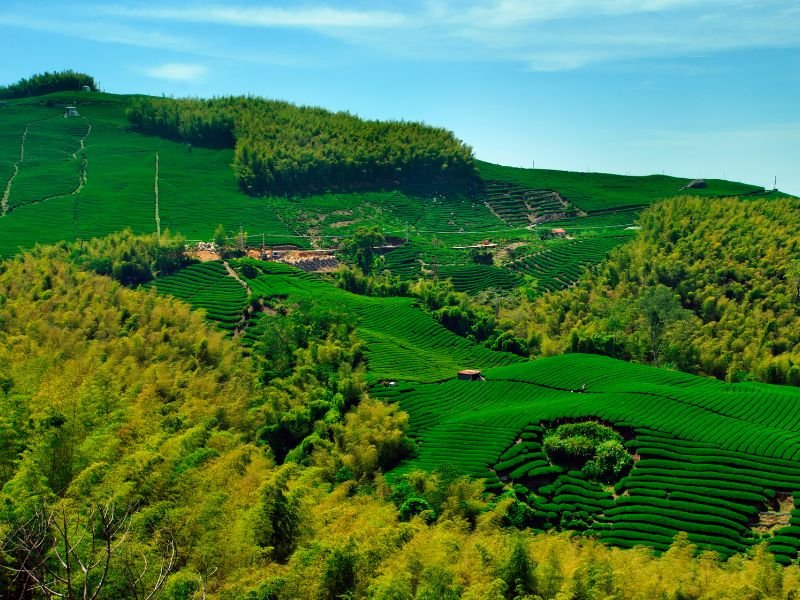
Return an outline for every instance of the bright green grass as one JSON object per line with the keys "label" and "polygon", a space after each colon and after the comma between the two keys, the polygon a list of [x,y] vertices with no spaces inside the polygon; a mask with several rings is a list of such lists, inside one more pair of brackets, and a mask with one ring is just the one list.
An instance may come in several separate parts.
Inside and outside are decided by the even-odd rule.
{"label": "bright green grass", "polygon": [[481,161],[477,161],[480,174],[484,179],[509,181],[533,189],[548,189],[558,191],[568,200],[584,210],[589,212],[629,206],[641,207],[662,199],[684,194],[696,196],[733,196],[761,190],[758,186],[716,179],[707,179],[708,188],[682,191],[679,189],[691,180],[661,175],[639,176],[629,176],[601,173],[584,173],[542,169],[527,169],[501,166]]}
{"label": "bright green grass", "polygon": [[517,362],[522,359],[511,354],[490,351],[450,332],[417,307],[414,299],[401,297],[381,298],[361,296],[341,290],[314,276],[281,264],[246,261],[233,261],[232,265],[249,263],[263,274],[247,280],[255,296],[267,298],[280,297],[292,302],[313,301],[338,310],[343,310],[357,316],[359,336],[366,342],[369,381],[398,380],[421,382],[449,379],[462,368],[485,368]]}
{"label": "bright green grass", "polygon": [[[41,99],[19,100],[0,110],[0,156],[3,174],[19,157],[20,138],[27,124],[26,155],[12,187],[9,204],[12,209],[5,217],[0,217],[0,255],[8,255],[37,243],[49,243],[64,239],[91,238],[128,227],[137,232],[155,231],[155,155],[159,152],[159,210],[162,228],[181,233],[190,239],[210,239],[217,224],[223,224],[228,232],[238,232],[240,224],[249,235],[265,234],[267,243],[305,245],[304,240],[293,237],[287,227],[263,199],[250,198],[239,191],[231,170],[232,152],[193,148],[161,139],[129,132],[124,117],[125,97],[100,94],[81,95],[77,104],[82,118],[64,119],[62,105],[74,101],[74,95],[57,94],[46,97],[54,106],[43,105]],[[90,124],[93,128],[85,141],[86,185],[77,196],[64,196],[77,188],[80,161],[79,142]]]}
{"label": "bright green grass", "polygon": [[[497,476],[526,485],[548,505],[535,509],[542,520],[558,524],[566,514],[568,521],[583,511],[582,521],[611,544],[630,546],[643,543],[665,550],[678,531],[688,531],[693,542],[726,555],[741,551],[756,540],[748,525],[776,494],[800,489],[800,390],[762,384],[731,384],[592,355],[566,355],[488,370],[484,382],[455,381],[397,390],[375,390],[395,399],[410,416],[410,431],[419,443],[419,456],[398,468],[394,475],[418,468],[431,470],[442,464],[452,464],[471,476],[486,478],[490,485],[502,485]],[[583,484],[563,469],[551,467],[540,449],[542,424],[581,419],[599,419],[629,434],[639,459],[631,473],[616,485],[617,499],[593,484]],[[795,558],[800,538],[800,527],[773,542],[785,558]]]}
{"label": "bright green grass", "polygon": [[[590,242],[598,231],[616,232],[635,222],[640,208],[662,197],[675,195],[685,180],[659,176],[644,178],[509,168],[478,162],[485,178],[509,182],[521,189],[554,189],[575,204],[591,212],[591,216],[539,224],[534,231],[526,230],[527,210],[501,199],[494,203],[500,218],[485,204],[493,199],[480,191],[437,190],[424,186],[394,190],[296,197],[251,198],[239,192],[231,167],[232,151],[197,148],[131,132],[123,115],[129,97],[98,93],[85,94],[61,93],[38,98],[14,100],[0,110],[0,190],[4,190],[20,157],[20,140],[27,127],[26,154],[10,189],[7,215],[0,217],[0,257],[40,243],[96,237],[128,227],[137,232],[156,231],[155,162],[159,156],[159,216],[162,229],[182,234],[191,240],[210,240],[217,225],[222,224],[230,237],[238,236],[240,226],[252,244],[331,247],[363,225],[377,225],[388,238],[411,239],[415,251],[386,256],[387,268],[408,279],[438,270],[452,277],[457,288],[476,294],[484,285],[509,290],[520,272],[538,277],[541,291],[570,285],[579,275],[582,267],[600,261],[620,237]],[[501,245],[519,242],[537,245],[540,228],[562,226],[575,236],[582,249],[564,254],[559,241],[544,243],[544,252],[536,264],[515,265],[510,271],[473,267],[469,250],[461,249],[487,239]],[[753,191],[754,186],[711,180],[709,189],[696,192],[705,196]],[[564,207],[550,197],[535,200],[525,195],[533,217],[558,213]],[[77,104],[81,118],[64,119],[63,105]],[[85,172],[85,185],[76,193]]]}
{"label": "bright green grass", "polygon": [[222,329],[231,333],[242,320],[247,300],[247,295],[242,285],[228,274],[222,262],[214,261],[189,266],[174,274],[149,283],[146,287],[155,287],[158,293],[170,295],[190,303],[193,308],[203,310],[207,319],[215,323]]}
{"label": "bright green grass", "polygon": [[451,279],[453,283],[453,287],[458,291],[475,294],[487,289],[504,290],[510,290],[521,284],[519,276],[509,270],[489,265],[482,265],[474,264],[459,266],[444,266],[440,268],[438,274],[440,278]]}
{"label": "bright green grass", "polygon": [[507,263],[506,268],[520,275],[528,275],[536,278],[538,291],[542,292],[553,291],[567,287],[577,281],[588,266],[599,263],[611,249],[633,239],[633,231],[616,229],[609,233],[570,240],[553,240],[542,250]]}

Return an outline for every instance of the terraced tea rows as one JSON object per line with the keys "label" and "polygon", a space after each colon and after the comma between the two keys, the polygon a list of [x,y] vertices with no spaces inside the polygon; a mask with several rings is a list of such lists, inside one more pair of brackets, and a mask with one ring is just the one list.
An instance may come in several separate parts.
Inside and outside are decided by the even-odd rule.
{"label": "terraced tea rows", "polygon": [[512,227],[524,227],[529,226],[533,223],[540,223],[563,218],[568,215],[577,217],[580,213],[556,192],[551,190],[532,190],[506,181],[486,180],[486,203],[493,213]]}
{"label": "terraced tea rows", "polygon": [[[270,244],[303,243],[303,239],[293,237],[264,199],[251,198],[239,192],[230,169],[232,152],[187,147],[173,142],[129,132],[123,115],[128,100],[123,96],[90,93],[81,96],[78,105],[81,118],[63,118],[63,105],[75,101],[70,94],[56,94],[45,97],[12,101],[0,110],[0,175],[8,174],[0,186],[0,194],[4,191],[17,163],[18,171],[8,193],[8,213],[0,218],[0,256],[13,254],[21,247],[29,248],[35,244],[100,236],[129,227],[136,232],[155,232],[154,166],[156,149],[160,154],[159,207],[162,228],[181,233],[191,239],[210,239],[217,224],[223,224],[228,231],[238,233],[241,223],[249,234],[264,233]],[[25,131],[24,160],[20,161],[22,135]]]}
{"label": "terraced tea rows", "polygon": [[[597,532],[606,543],[622,546],[645,544],[665,550],[679,531],[686,531],[694,544],[730,556],[765,538],[784,563],[797,558],[800,534],[790,496],[800,485],[800,390],[762,384],[731,384],[590,355],[566,355],[486,371],[486,382],[456,381],[391,390],[376,389],[377,394],[397,401],[410,414],[410,428],[419,445],[419,456],[393,472],[394,477],[415,468],[430,470],[448,463],[496,488],[513,483],[519,500],[529,505],[528,524],[545,528],[557,526]],[[630,473],[615,484],[613,495],[581,474],[551,463],[541,449],[542,434],[551,424],[576,420],[600,420],[626,435],[636,461]],[[782,504],[784,526],[773,531],[758,525]]]}
{"label": "terraced tea rows", "polygon": [[489,265],[464,265],[462,266],[444,266],[439,268],[439,277],[452,279],[454,288],[458,291],[465,292],[473,295],[486,290],[510,290],[521,284],[519,277],[507,270]]}
{"label": "terraced tea rows", "polygon": [[150,283],[148,287],[155,287],[159,294],[167,294],[188,302],[194,309],[202,309],[208,319],[214,322],[222,329],[232,334],[242,319],[244,309],[247,303],[247,295],[244,289],[233,277],[229,276],[223,264],[219,260],[189,266],[175,274]]}
{"label": "terraced tea rows", "polygon": [[566,240],[552,245],[537,253],[520,258],[505,265],[508,269],[521,275],[529,275],[537,278],[537,288],[539,292],[553,291],[567,287],[579,279],[585,267],[599,263],[611,249],[632,239],[633,231],[622,231],[614,233],[574,240]]}
{"label": "terraced tea rows", "polygon": [[443,380],[450,377],[463,368],[486,368],[518,362],[520,358],[511,354],[490,351],[454,334],[439,324],[417,307],[414,299],[401,297],[381,298],[361,296],[338,289],[312,275],[282,264],[253,261],[234,261],[233,265],[249,264],[260,275],[245,277],[255,297],[282,298],[291,302],[310,301],[356,315],[359,335],[365,341],[370,381],[399,380],[422,382]]}

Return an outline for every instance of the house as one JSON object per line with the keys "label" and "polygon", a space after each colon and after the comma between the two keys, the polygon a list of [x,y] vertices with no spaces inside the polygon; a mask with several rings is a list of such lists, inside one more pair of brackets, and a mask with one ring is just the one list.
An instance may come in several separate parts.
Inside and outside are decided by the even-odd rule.
{"label": "house", "polygon": [[482,379],[480,370],[472,369],[465,369],[458,372],[458,379],[463,380],[474,381]]}
{"label": "house", "polygon": [[560,238],[566,237],[567,233],[566,229],[560,228],[555,228],[550,230],[553,237],[562,237]]}
{"label": "house", "polygon": [[66,106],[65,108],[65,112],[64,116],[65,118],[74,117],[80,117],[80,115],[77,109],[77,107],[73,106]]}

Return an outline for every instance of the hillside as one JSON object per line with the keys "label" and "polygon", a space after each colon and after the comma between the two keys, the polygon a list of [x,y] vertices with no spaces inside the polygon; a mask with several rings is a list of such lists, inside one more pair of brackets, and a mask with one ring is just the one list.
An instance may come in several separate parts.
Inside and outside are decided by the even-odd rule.
{"label": "hillside", "polygon": [[[375,121],[258,98],[179,100],[71,91],[80,73],[24,80],[0,107],[0,425],[0,565],[0,598],[80,597],[80,587],[102,589],[95,597],[235,600],[487,598],[493,600],[608,598],[795,598],[800,589],[800,285],[800,201],[744,183],[708,179],[706,187],[685,190],[688,179],[510,168],[479,161],[452,133],[418,124]],[[69,90],[31,97],[51,84]]]}
{"label": "hillside", "polygon": [[[330,248],[361,226],[375,224],[394,240],[411,242],[406,247],[386,255],[385,266],[409,279],[441,270],[460,290],[476,293],[488,287],[509,291],[526,277],[539,293],[564,288],[575,282],[585,267],[598,263],[609,250],[629,240],[641,207],[678,193],[687,180],[660,176],[640,177],[517,169],[476,161],[481,180],[467,186],[445,181],[396,185],[355,192],[335,192],[298,196],[248,196],[240,191],[232,165],[238,161],[229,136],[223,143],[197,142],[195,133],[156,129],[168,137],[193,140],[190,144],[135,132],[125,114],[146,100],[113,94],[60,92],[49,95],[11,100],[0,108],[0,180],[4,181],[0,222],[0,255],[8,256],[39,243],[92,238],[129,227],[139,233],[168,229],[191,240],[210,240],[219,224],[231,239],[243,232],[251,244]],[[710,179],[708,188],[694,192],[709,196],[752,193],[755,187]],[[176,100],[147,100],[165,111],[164,126],[186,106]],[[564,228],[568,239],[549,239],[550,228]],[[63,118],[66,105],[77,106],[80,117]],[[480,245],[485,239],[493,243],[480,259]],[[222,129],[230,133],[231,122]],[[152,130],[156,122],[142,128]],[[297,110],[281,103],[285,110]]]}
{"label": "hillside", "polygon": [[[800,384],[800,304],[797,230],[800,226],[800,204],[795,198],[707,201],[698,198],[667,201],[646,210],[639,219],[642,228],[634,241],[612,253],[596,272],[585,277],[575,288],[544,297],[529,309],[530,321],[523,325],[548,353],[575,349],[650,362],[660,360],[691,372],[697,372],[731,381],[756,380],[795,385]],[[666,321],[654,331],[644,316],[646,305],[653,305],[652,289],[661,289],[663,305],[657,309]]]}
{"label": "hillside", "polygon": [[[678,531],[687,531],[691,542],[729,556],[765,538],[783,563],[796,559],[800,540],[800,511],[792,511],[792,518],[763,538],[757,525],[767,512],[791,500],[800,484],[798,418],[799,390],[759,384],[727,385],[714,380],[641,366],[592,355],[573,354],[487,370],[485,382],[451,381],[438,385],[421,385],[380,395],[397,401],[409,415],[409,431],[419,443],[419,456],[398,469],[400,473],[419,468],[430,470],[448,463],[500,490],[513,486],[516,499],[527,507],[520,518],[523,525],[539,528],[565,527],[594,533],[607,543],[628,547],[643,543],[666,551]],[[626,449],[636,458],[631,472],[606,485],[596,483],[584,470],[555,463],[543,450],[543,438],[560,423],[599,420],[624,433]]]}

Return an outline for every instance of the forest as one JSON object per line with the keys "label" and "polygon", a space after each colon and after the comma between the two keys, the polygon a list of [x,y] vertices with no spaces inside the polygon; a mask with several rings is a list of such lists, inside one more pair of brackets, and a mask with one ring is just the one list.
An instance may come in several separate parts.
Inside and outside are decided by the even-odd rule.
{"label": "forest", "polygon": [[[123,233],[111,240],[39,248],[0,264],[0,553],[2,598],[137,598],[262,600],[300,598],[438,599],[447,598],[501,599],[794,598],[800,588],[800,570],[779,567],[762,545],[723,563],[715,553],[699,553],[681,536],[660,558],[647,549],[619,551],[582,535],[517,529],[513,495],[488,495],[481,484],[443,466],[432,473],[410,472],[400,481],[388,481],[382,473],[415,450],[405,435],[408,417],[395,406],[371,399],[363,380],[363,352],[348,315],[314,306],[278,306],[273,319],[264,319],[252,354],[214,329],[184,303],[119,283],[132,270],[143,280],[176,263],[156,257],[176,255],[181,239]],[[111,246],[115,249],[110,265],[97,259]]]}
{"label": "forest", "polygon": [[472,150],[447,130],[411,122],[364,120],[345,112],[331,112],[317,107],[299,107],[291,103],[252,97],[226,97],[209,100],[139,97],[132,100],[126,114],[132,126],[139,131],[198,146],[235,149],[234,168],[240,188],[252,195],[309,193],[322,191],[390,187],[418,183],[461,184],[471,181],[475,174]]}
{"label": "forest", "polygon": [[602,264],[594,268],[573,288],[543,296],[523,308],[518,307],[505,313],[516,323],[516,334],[527,338],[534,355],[548,355],[571,351],[596,353],[664,366],[735,382],[752,380],[800,386],[800,239],[800,201],[788,198],[779,200],[709,200],[683,197],[659,203],[645,211],[640,218],[641,230],[633,241],[614,250]]}
{"label": "forest", "polygon": [[18,82],[5,86],[0,86],[0,99],[11,99],[42,95],[62,91],[69,91],[80,92],[83,86],[88,86],[92,92],[97,90],[96,82],[92,76],[70,70],[55,72],[45,72],[41,74],[36,74],[28,78],[22,78]]}

